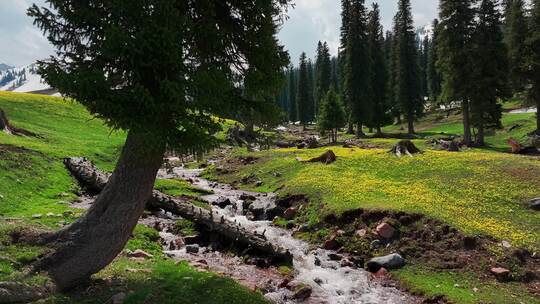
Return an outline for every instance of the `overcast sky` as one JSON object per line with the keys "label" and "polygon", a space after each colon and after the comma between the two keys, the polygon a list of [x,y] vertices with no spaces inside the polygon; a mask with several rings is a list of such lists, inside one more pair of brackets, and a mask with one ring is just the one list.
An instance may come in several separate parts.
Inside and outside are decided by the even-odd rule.
{"label": "overcast sky", "polygon": [[[295,0],[296,6],[289,13],[290,18],[283,27],[279,35],[280,39],[290,52],[291,57],[295,63],[301,52],[306,51],[309,57],[313,57],[317,41],[321,40],[329,43],[332,53],[336,54],[339,41],[339,29],[341,21],[340,12],[340,0]],[[32,25],[32,20],[26,16],[26,10],[33,3],[43,4],[45,0],[0,0],[0,62],[16,66],[24,65],[46,57],[52,53],[52,49],[39,30]],[[438,0],[413,0],[413,13],[415,21],[415,26],[423,26],[429,23],[436,17]],[[384,29],[389,29],[397,7],[397,0],[376,0],[381,6]],[[369,5],[373,2],[368,0]]]}

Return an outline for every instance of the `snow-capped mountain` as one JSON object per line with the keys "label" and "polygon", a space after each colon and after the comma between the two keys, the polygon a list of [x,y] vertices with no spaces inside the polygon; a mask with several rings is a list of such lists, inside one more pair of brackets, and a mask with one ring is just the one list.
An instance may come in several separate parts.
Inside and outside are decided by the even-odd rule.
{"label": "snow-capped mountain", "polygon": [[34,92],[39,91],[46,90],[50,89],[50,86],[43,82],[42,78],[37,73],[37,64],[31,64],[26,66],[15,68],[8,69],[4,71],[0,71],[0,90],[4,91],[25,92]]}
{"label": "snow-capped mountain", "polygon": [[0,63],[0,72],[8,70],[12,68],[13,68],[13,67],[3,63]]}

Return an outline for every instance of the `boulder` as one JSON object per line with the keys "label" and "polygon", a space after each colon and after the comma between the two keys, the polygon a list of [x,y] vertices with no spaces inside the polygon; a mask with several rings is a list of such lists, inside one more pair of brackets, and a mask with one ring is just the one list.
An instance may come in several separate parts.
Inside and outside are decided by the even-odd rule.
{"label": "boulder", "polygon": [[277,206],[273,200],[261,199],[255,201],[249,205],[248,209],[253,216],[253,220],[258,221],[262,221],[267,220],[272,221],[275,217],[282,216],[285,210],[284,208]]}
{"label": "boulder", "polygon": [[330,253],[328,256],[330,260],[334,261],[338,261],[342,260],[343,257],[341,255],[334,253]]}
{"label": "boulder", "polygon": [[198,253],[200,248],[199,247],[197,244],[193,244],[191,245],[187,245],[186,247],[186,251],[187,253],[191,253],[195,254]]}
{"label": "boulder", "polygon": [[532,199],[529,203],[529,207],[534,210],[539,211],[540,211],[540,198],[534,198],[536,199]]}
{"label": "boulder", "polygon": [[310,297],[312,293],[312,288],[309,286],[303,286],[296,289],[294,295],[293,294],[293,299],[294,299],[301,302],[302,301],[304,301]]}
{"label": "boulder", "polygon": [[396,229],[387,223],[381,223],[376,227],[376,231],[379,236],[385,239],[390,239],[394,236]]}
{"label": "boulder", "polygon": [[341,246],[337,240],[336,241],[336,236],[334,235],[324,242],[322,248],[326,250],[336,250]]}
{"label": "boulder", "polygon": [[223,209],[230,205],[232,205],[232,202],[228,198],[221,196],[219,198],[212,202],[212,205],[215,205]]}
{"label": "boulder", "polygon": [[295,207],[289,207],[283,214],[283,218],[287,220],[291,220],[294,219],[298,211],[299,210]]}
{"label": "boulder", "polygon": [[397,269],[403,267],[406,263],[405,259],[400,255],[396,253],[385,256],[372,258],[367,263],[367,267],[370,272],[374,273],[378,271],[382,268],[391,269]]}
{"label": "boulder", "polygon": [[185,236],[183,240],[186,245],[190,245],[197,244],[201,241],[201,239],[199,235],[192,235],[190,236]]}
{"label": "boulder", "polygon": [[373,273],[373,277],[379,279],[384,279],[388,277],[389,273],[387,269],[383,267],[376,271],[378,272]]}
{"label": "boulder", "polygon": [[490,272],[495,276],[498,281],[503,282],[508,281],[510,277],[510,270],[500,267],[494,267],[490,269]]}

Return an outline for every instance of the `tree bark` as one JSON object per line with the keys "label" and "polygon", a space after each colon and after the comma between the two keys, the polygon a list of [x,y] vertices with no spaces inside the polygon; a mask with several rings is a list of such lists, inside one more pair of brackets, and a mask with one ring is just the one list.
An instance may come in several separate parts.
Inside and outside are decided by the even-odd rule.
{"label": "tree bark", "polygon": [[165,144],[151,134],[130,131],[115,170],[105,187],[85,216],[60,231],[56,235],[56,241],[52,244],[54,251],[39,261],[35,266],[34,270],[46,270],[54,281],[60,290],[70,289],[89,279],[91,275],[98,272],[108,265],[123,249],[145,208],[146,203],[152,192],[157,172],[160,168],[165,150]]}
{"label": "tree bark", "polygon": [[470,108],[469,101],[464,99],[462,103],[463,123],[464,129],[463,144],[467,146],[470,146],[472,142],[472,136],[470,122]]}
{"label": "tree bark", "polygon": [[415,134],[414,125],[414,115],[412,113],[408,113],[407,117],[408,129],[408,133],[409,135],[413,135]]}
{"label": "tree bark", "polygon": [[537,119],[537,126],[536,135],[540,136],[540,96],[539,96],[536,103],[537,109],[536,117]]}
{"label": "tree bark", "polygon": [[483,125],[478,127],[478,132],[476,141],[476,145],[480,147],[486,146],[485,145],[485,133]]}
{"label": "tree bark", "polygon": [[356,138],[360,138],[365,137],[365,135],[363,131],[363,126],[362,122],[358,122],[357,125],[356,134]]}

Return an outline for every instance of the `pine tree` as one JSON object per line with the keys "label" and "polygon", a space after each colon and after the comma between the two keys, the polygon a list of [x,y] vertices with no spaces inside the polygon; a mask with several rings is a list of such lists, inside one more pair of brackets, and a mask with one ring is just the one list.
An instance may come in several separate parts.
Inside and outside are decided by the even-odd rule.
{"label": "pine tree", "polygon": [[332,80],[332,66],[330,52],[327,42],[323,43],[319,42],[316,63],[316,94],[317,98],[316,103],[316,111],[320,100],[325,97],[327,93],[331,86]]}
{"label": "pine tree", "polygon": [[443,77],[443,93],[444,99],[453,102],[461,102],[462,108],[464,133],[463,136],[463,143],[469,146],[472,142],[472,137],[470,121],[470,103],[472,65],[471,48],[471,39],[475,14],[472,6],[477,0],[441,0],[440,5],[440,20],[439,33],[437,45],[438,49],[438,65]]}
{"label": "pine tree", "polygon": [[442,91],[442,76],[437,66],[438,56],[438,46],[437,46],[439,34],[438,33],[439,23],[437,18],[433,22],[433,34],[430,47],[428,54],[427,79],[428,77],[428,94],[431,102],[436,102],[438,101]]}
{"label": "pine tree", "polygon": [[431,42],[429,37],[426,33],[423,40],[419,53],[420,77],[421,95],[423,99],[429,95],[428,90],[428,69],[429,55],[429,51],[431,48]]}
{"label": "pine tree", "polygon": [[501,15],[497,9],[498,0],[483,0],[478,11],[477,24],[473,34],[471,55],[473,56],[472,67],[471,116],[471,123],[478,131],[476,140],[476,144],[480,146],[485,145],[485,130],[489,128],[501,128],[502,108],[498,101],[509,97],[511,91],[508,85],[508,71],[507,56],[502,29]]}
{"label": "pine tree", "polygon": [[391,122],[391,118],[388,105],[386,101],[387,75],[387,68],[385,58],[385,43],[382,26],[380,22],[380,14],[379,5],[374,2],[372,9],[369,14],[368,30],[369,48],[369,52],[371,56],[372,67],[370,81],[371,79],[371,87],[373,91],[372,100],[372,116],[367,125],[371,128],[375,128],[377,131],[377,135],[382,135],[381,127],[387,123]]}
{"label": "pine tree", "polygon": [[370,79],[372,63],[368,45],[367,28],[367,15],[363,0],[353,0],[351,4],[349,18],[350,24],[348,34],[348,41],[346,51],[347,58],[345,68],[345,93],[350,103],[351,121],[357,125],[356,135],[359,137],[363,135],[362,126],[370,121],[372,116],[372,91]]}
{"label": "pine tree", "polygon": [[298,121],[299,118],[298,115],[297,90],[297,85],[296,72],[293,66],[291,65],[289,69],[289,100],[288,104],[289,120],[294,123]]}
{"label": "pine tree", "polygon": [[306,128],[306,126],[310,121],[310,95],[309,91],[310,89],[308,69],[308,61],[305,51],[301,55],[299,65],[298,77],[297,98],[296,97],[298,112],[298,118],[301,124]]}
{"label": "pine tree", "polygon": [[415,119],[423,114],[424,102],[420,95],[420,80],[416,39],[413,24],[410,0],[399,0],[398,11],[395,18],[396,28],[395,37],[396,41],[396,77],[395,81],[396,93],[396,98],[402,112],[405,116],[407,120],[409,134],[414,134],[414,123]]}
{"label": "pine tree", "polygon": [[[275,104],[273,99],[283,82],[281,71],[288,63],[288,55],[277,41],[278,21],[283,18],[288,1],[226,1],[100,0],[87,1],[69,0],[47,0],[44,8],[33,5],[28,12],[56,49],[54,57],[40,62],[39,72],[48,84],[58,89],[63,95],[82,104],[92,114],[103,119],[112,128],[125,130],[128,135],[111,178],[85,215],[47,238],[50,251],[32,266],[35,271],[47,272],[59,290],[69,289],[89,280],[91,275],[100,271],[118,256],[129,239],[152,193],[157,173],[162,164],[166,148],[181,153],[206,150],[219,142],[213,135],[221,128],[215,116],[227,115],[246,107],[258,112],[261,105]],[[243,84],[242,90],[237,86]]]}
{"label": "pine tree", "polygon": [[329,138],[332,143],[337,143],[338,130],[344,126],[346,122],[345,116],[345,112],[339,98],[339,95],[335,92],[334,88],[331,88],[325,97],[321,102],[320,114],[318,118],[318,127],[321,132],[330,132]]}
{"label": "pine tree", "polygon": [[523,0],[513,0],[508,3],[505,24],[506,24],[505,31],[506,36],[505,39],[508,49],[508,55],[510,71],[510,79],[513,93],[519,93],[524,90],[526,81],[524,73],[525,65],[525,44],[528,34],[528,28],[527,21],[525,17],[524,6],[525,5]]}
{"label": "pine tree", "polygon": [[342,18],[340,32],[340,45],[338,53],[339,59],[340,81],[341,90],[340,91],[341,100],[345,107],[348,124],[348,128],[347,133],[352,135],[354,132],[351,111],[351,102],[349,96],[347,96],[346,81],[346,67],[348,58],[347,53],[347,45],[349,40],[349,36],[351,5],[351,0],[342,0],[341,3],[342,9],[341,16]]}
{"label": "pine tree", "polygon": [[340,74],[341,74],[339,62],[339,58],[337,57],[332,57],[331,62],[331,68],[332,66],[331,73],[331,87],[333,87],[335,91],[339,96],[340,94],[341,87],[340,82],[341,84],[341,79]]}
{"label": "pine tree", "polygon": [[[396,123],[401,124],[401,113],[399,105],[397,101],[396,94],[396,79],[397,71],[396,67],[397,57],[397,47],[396,40],[392,31],[388,31],[386,35],[385,44],[385,49],[387,69],[387,75],[386,102],[390,109],[391,115],[396,121]],[[393,30],[395,33],[395,22]]]}
{"label": "pine tree", "polygon": [[537,127],[536,134],[540,136],[540,0],[534,0],[530,24],[530,33],[528,38],[526,41],[526,75],[529,82],[528,97],[532,102],[536,104],[538,110],[537,117]]}
{"label": "pine tree", "polygon": [[315,119],[317,112],[315,97],[315,85],[314,68],[311,59],[309,59],[307,64],[308,82],[308,121],[311,122],[315,121]]}

